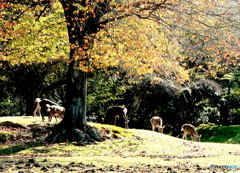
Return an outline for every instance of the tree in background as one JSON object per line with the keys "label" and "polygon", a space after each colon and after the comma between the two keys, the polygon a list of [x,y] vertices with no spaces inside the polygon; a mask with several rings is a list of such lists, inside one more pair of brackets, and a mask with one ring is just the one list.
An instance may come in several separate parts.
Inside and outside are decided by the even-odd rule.
{"label": "tree in background", "polygon": [[43,6],[49,1],[35,2],[26,1],[18,2],[2,1],[0,7],[1,12],[0,51],[0,55],[1,77],[7,87],[7,91],[8,95],[4,98],[8,101],[8,105],[13,104],[17,108],[15,112],[10,112],[6,115],[31,115],[32,113],[33,103],[36,97],[45,97],[56,100],[58,102],[64,98],[63,93],[59,94],[66,77],[61,74],[64,72],[63,64],[67,62],[68,47],[67,32],[66,27],[63,25],[64,21],[64,17],[60,5],[54,4],[50,6]]}
{"label": "tree in background", "polygon": [[224,74],[223,76],[218,79],[219,83],[222,85],[223,89],[223,95],[220,104],[220,123],[224,125],[226,125],[235,124],[235,125],[240,123],[240,116],[239,118],[240,112],[239,104],[240,98],[240,73],[240,68],[238,67],[237,67],[229,73]]}
{"label": "tree in background", "polygon": [[[167,103],[177,98],[177,96],[181,90],[181,85],[173,84],[171,81],[158,83],[151,83],[151,80],[147,79],[145,79],[139,84],[131,86],[126,92],[124,96],[124,100],[128,108],[129,112],[129,120],[130,118],[129,126],[135,128],[149,128],[150,122],[151,117],[155,116],[159,116],[161,117],[164,116],[160,113],[158,113],[158,110],[162,108]],[[164,118],[164,125],[166,122],[166,118]]]}
{"label": "tree in background", "polygon": [[[29,65],[22,63],[23,64],[13,65],[6,61],[0,61],[1,66],[0,73],[4,81],[3,85],[7,88],[0,90],[6,94],[2,97],[9,101],[9,105],[13,104],[11,100],[15,100],[15,108],[11,112],[7,113],[3,111],[3,115],[13,116],[20,115],[32,115],[33,111],[33,103],[36,97],[45,97],[56,100],[63,100],[64,95],[65,95],[62,91],[63,86],[66,82],[65,76],[62,75],[63,72],[61,72],[63,69],[61,61],[54,60],[56,62],[46,63],[36,63]],[[8,109],[8,105],[4,105],[7,106],[1,108],[6,111]],[[60,67],[62,68],[60,71]]]}
{"label": "tree in background", "polygon": [[[70,47],[70,52],[67,78],[66,101],[66,114],[62,122],[53,128],[52,133],[47,137],[47,142],[75,141],[81,142],[88,141],[101,140],[92,128],[86,124],[86,112],[87,74],[95,68],[104,68],[107,66],[117,66],[126,69],[129,78],[137,74],[140,80],[142,75],[149,75],[154,73],[153,82],[158,82],[165,79],[177,81],[183,83],[190,79],[188,73],[182,66],[186,57],[202,59],[206,55],[211,55],[210,60],[205,63],[208,66],[207,71],[211,75],[216,75],[214,70],[219,70],[218,65],[223,60],[228,63],[237,66],[239,54],[237,43],[239,41],[237,36],[234,31],[239,26],[237,22],[236,28],[228,23],[225,19],[232,20],[231,24],[235,24],[236,18],[231,14],[237,14],[239,9],[238,4],[233,1],[228,1],[226,3],[209,0],[201,1],[172,1],[168,0],[156,1],[108,1],[104,0],[97,1],[73,0],[67,1],[63,0],[59,0],[62,6],[67,27]],[[27,12],[37,12],[35,15],[39,20],[41,15],[47,15],[47,11],[56,1],[36,1],[32,2],[26,1],[14,1],[13,3],[7,2],[1,5],[5,13],[4,17],[8,15],[9,11],[13,6],[18,17]],[[203,44],[208,46],[197,48],[196,54],[192,55],[190,50],[195,48],[187,43],[184,39],[186,35],[189,36],[200,45]],[[158,32],[151,36],[144,32],[157,28]],[[9,23],[5,19],[4,28],[13,27]],[[215,30],[226,31],[230,31],[228,35],[219,33]],[[23,54],[23,56],[27,61],[31,60],[28,56]],[[8,44],[8,40],[4,40],[3,45]],[[217,42],[213,42],[215,38],[219,38]],[[132,29],[125,30],[127,26]],[[4,59],[9,59],[5,54]],[[202,52],[206,52],[203,56]],[[15,59],[11,61],[19,61]]]}
{"label": "tree in background", "polygon": [[94,75],[88,75],[88,85],[87,106],[87,120],[89,121],[102,123],[102,118],[105,117],[106,111],[108,107],[115,105],[122,105],[126,104],[124,97],[126,91],[131,85],[129,81],[125,76],[126,74],[122,71],[121,73],[121,70],[116,68],[111,68],[111,71],[109,68],[107,73],[103,70],[97,70],[92,74]]}

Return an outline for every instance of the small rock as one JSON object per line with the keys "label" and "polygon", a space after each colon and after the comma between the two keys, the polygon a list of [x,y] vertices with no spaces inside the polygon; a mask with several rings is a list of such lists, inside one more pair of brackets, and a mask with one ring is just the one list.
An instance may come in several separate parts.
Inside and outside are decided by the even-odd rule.
{"label": "small rock", "polygon": [[29,166],[32,165],[28,162],[28,164],[27,162],[25,166]]}
{"label": "small rock", "polygon": [[16,169],[22,169],[24,167],[20,166],[16,166]]}
{"label": "small rock", "polygon": [[40,167],[42,166],[38,163],[34,163],[34,166],[36,167]]}
{"label": "small rock", "polygon": [[45,166],[44,165],[41,169],[41,171],[48,171],[49,169]]}
{"label": "small rock", "polygon": [[76,162],[72,162],[68,165],[74,165],[75,163]]}
{"label": "small rock", "polygon": [[0,169],[4,169],[6,167],[2,164],[0,164]]}
{"label": "small rock", "polygon": [[55,163],[53,167],[57,168],[62,167],[62,165],[58,163],[56,163],[56,165]]}
{"label": "small rock", "polygon": [[35,160],[33,159],[29,159],[28,163],[35,163]]}
{"label": "small rock", "polygon": [[68,166],[64,166],[64,168],[68,170],[69,169],[71,168]]}

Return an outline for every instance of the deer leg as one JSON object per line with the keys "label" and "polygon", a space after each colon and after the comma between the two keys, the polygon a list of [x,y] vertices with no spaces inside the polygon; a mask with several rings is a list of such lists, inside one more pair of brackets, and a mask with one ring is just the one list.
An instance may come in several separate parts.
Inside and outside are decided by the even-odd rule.
{"label": "deer leg", "polygon": [[44,122],[45,121],[44,114],[41,114],[41,112],[39,112],[40,117],[42,117],[42,121]]}
{"label": "deer leg", "polygon": [[53,115],[49,115],[49,122],[51,122],[52,116]]}
{"label": "deer leg", "polygon": [[41,114],[41,108],[40,106],[37,110],[38,113],[41,118],[42,116],[42,121],[44,122],[45,121],[44,114]]}
{"label": "deer leg", "polygon": [[182,137],[182,139],[185,139],[186,137],[186,133],[184,133]]}
{"label": "deer leg", "polygon": [[155,131],[155,128],[152,124],[152,131]]}
{"label": "deer leg", "polygon": [[56,121],[57,123],[57,116],[55,116]]}

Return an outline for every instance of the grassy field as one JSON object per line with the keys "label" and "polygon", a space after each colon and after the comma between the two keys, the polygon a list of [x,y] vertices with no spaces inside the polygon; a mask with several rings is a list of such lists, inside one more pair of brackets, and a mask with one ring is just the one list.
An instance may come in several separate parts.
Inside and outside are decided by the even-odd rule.
{"label": "grassy field", "polygon": [[[85,164],[93,164],[98,167],[117,165],[124,168],[128,168],[134,165],[141,165],[169,167],[176,170],[184,168],[190,172],[197,168],[206,169],[206,172],[212,172],[208,168],[212,165],[234,165],[240,168],[240,154],[239,135],[240,126],[233,126],[227,127],[210,124],[211,125],[201,125],[198,131],[203,137],[202,142],[195,142],[183,140],[182,139],[159,133],[148,130],[130,129],[124,129],[113,126],[90,123],[92,126],[109,128],[112,132],[114,131],[120,137],[117,139],[111,139],[91,145],[81,146],[76,146],[70,143],[52,144],[51,145],[37,142],[39,141],[25,142],[20,140],[15,143],[0,145],[0,162],[4,163],[6,160],[19,161],[19,159],[29,159],[34,158],[36,162],[43,163],[46,159],[50,165],[51,164],[61,163],[63,165],[68,165],[72,162],[81,162]],[[29,117],[1,117],[0,122],[9,121],[25,125],[37,123],[44,125],[43,124],[40,117]]]}
{"label": "grassy field", "polygon": [[198,128],[198,133],[201,134],[202,134],[202,142],[212,142],[223,143],[236,144],[240,144],[240,125],[227,126],[223,126],[214,124],[201,124]]}

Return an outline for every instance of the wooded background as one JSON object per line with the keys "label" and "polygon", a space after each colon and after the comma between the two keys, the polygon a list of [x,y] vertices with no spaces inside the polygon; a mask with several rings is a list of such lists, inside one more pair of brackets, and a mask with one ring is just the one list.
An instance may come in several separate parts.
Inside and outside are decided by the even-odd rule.
{"label": "wooded background", "polygon": [[[129,128],[137,128],[150,129],[150,117],[159,116],[163,118],[166,133],[178,134],[180,127],[183,123],[191,123],[197,126],[202,123],[213,123],[227,125],[240,124],[240,63],[239,51],[240,25],[239,1],[215,1],[211,0],[197,1],[134,1],[110,1],[106,0],[94,1],[66,1],[62,0],[26,1],[7,1],[0,4],[1,19],[0,42],[0,116],[11,116],[32,115],[34,99],[38,97],[50,99],[64,106],[69,104],[69,98],[75,93],[67,94],[69,63],[77,61],[73,68],[80,71],[87,76],[87,90],[86,115],[87,121],[100,122],[108,107],[114,105],[124,105],[128,108]],[[79,25],[69,22],[76,19]],[[67,14],[70,8],[74,9],[71,14]]]}

